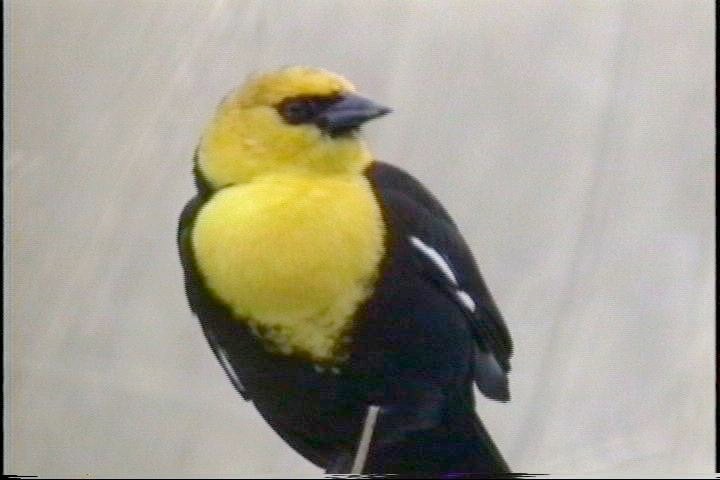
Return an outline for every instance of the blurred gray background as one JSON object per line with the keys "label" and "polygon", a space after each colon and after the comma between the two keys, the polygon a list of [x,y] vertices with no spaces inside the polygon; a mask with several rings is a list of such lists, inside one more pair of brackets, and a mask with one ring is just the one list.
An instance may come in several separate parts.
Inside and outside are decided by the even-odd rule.
{"label": "blurred gray background", "polygon": [[221,97],[252,72],[295,63],[324,67],[346,75],[366,94],[396,110],[364,131],[377,157],[408,169],[434,191],[459,221],[516,341],[509,405],[479,399],[478,411],[515,471],[587,474],[707,474],[714,470],[715,219],[714,214],[714,6],[712,1],[496,1],[107,1],[4,1],[6,48],[6,160],[7,238],[5,342],[5,473],[51,476],[190,476],[317,475],[320,471],[292,451],[233,390],[210,351],[186,304],[174,239],[177,216],[193,192],[190,161],[197,138]]}

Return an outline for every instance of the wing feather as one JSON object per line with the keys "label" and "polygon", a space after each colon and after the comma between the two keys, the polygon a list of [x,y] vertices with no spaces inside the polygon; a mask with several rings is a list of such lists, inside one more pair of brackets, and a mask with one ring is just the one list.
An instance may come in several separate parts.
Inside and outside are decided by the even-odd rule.
{"label": "wing feather", "polygon": [[393,209],[403,213],[393,215],[402,219],[402,229],[408,236],[408,248],[414,248],[421,271],[443,291],[450,295],[467,316],[469,325],[478,347],[476,358],[476,380],[482,392],[490,398],[505,400],[509,398],[506,375],[510,370],[510,361],[513,351],[512,339],[504,320],[481,275],[471,251],[448,212],[426,188],[409,174],[396,167],[376,161],[367,173],[380,197],[384,209]]}

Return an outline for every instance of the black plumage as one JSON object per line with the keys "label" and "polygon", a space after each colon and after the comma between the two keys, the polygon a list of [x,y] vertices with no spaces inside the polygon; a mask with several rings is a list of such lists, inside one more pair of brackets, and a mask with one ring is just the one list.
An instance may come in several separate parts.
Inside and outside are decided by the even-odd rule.
{"label": "black plumage", "polygon": [[[447,211],[418,181],[400,169],[375,161],[366,171],[382,211],[386,229],[385,246],[386,254],[372,296],[356,311],[351,334],[350,357],[336,374],[330,368],[320,369],[305,359],[273,353],[205,289],[193,259],[190,237],[195,216],[212,192],[205,187],[187,204],[181,216],[178,237],[188,299],[216,356],[239,392],[254,403],[261,415],[292,448],[328,472],[349,473],[369,404],[381,407],[364,470],[370,473],[393,473],[418,476],[451,473],[506,473],[510,470],[474,411],[473,380],[487,397],[503,401],[509,399],[507,376],[512,349],[510,334],[482,278],[469,249]],[[429,247],[440,255],[453,272],[449,275],[423,248]]]}

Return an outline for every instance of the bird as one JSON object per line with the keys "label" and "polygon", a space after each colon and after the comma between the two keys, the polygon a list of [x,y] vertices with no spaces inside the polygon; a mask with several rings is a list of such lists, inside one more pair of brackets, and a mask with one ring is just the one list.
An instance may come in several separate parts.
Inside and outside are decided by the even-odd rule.
{"label": "bird", "polygon": [[361,126],[392,111],[357,93],[356,87],[343,76],[318,67],[292,66],[252,75],[239,87],[224,98],[201,134],[193,159],[192,171],[197,192],[180,213],[177,238],[188,302],[215,357],[238,393],[252,404],[267,423],[293,450],[328,473],[396,474],[417,476],[510,474],[509,466],[476,413],[474,385],[489,399],[505,402],[510,399],[508,377],[513,347],[510,332],[455,221],[428,188],[404,170],[375,158],[363,138]]}

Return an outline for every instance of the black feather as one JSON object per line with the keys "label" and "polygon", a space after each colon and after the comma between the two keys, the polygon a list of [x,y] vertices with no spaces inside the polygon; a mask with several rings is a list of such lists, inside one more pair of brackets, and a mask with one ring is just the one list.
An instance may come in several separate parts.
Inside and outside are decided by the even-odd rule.
{"label": "black feather", "polygon": [[[365,472],[429,475],[456,472],[505,473],[510,470],[476,415],[471,387],[474,378],[486,396],[502,400],[507,399],[507,374],[512,348],[509,333],[455,224],[440,203],[411,176],[392,166],[376,163],[366,172],[380,204],[386,228],[385,255],[372,296],[354,314],[350,357],[339,374],[317,370],[306,359],[269,352],[240,320],[208,292],[196,267],[190,242],[193,223],[199,209],[210,196],[203,181],[199,183],[199,195],[188,203],[181,216],[178,237],[188,300],[199,320],[210,346],[219,360],[224,356],[228,375],[237,390],[252,402],[268,423],[289,445],[312,462],[332,472],[346,470],[352,462],[368,405],[382,406]],[[418,235],[439,248],[455,270],[460,286],[470,295],[478,308],[472,314],[409,243],[408,235]],[[495,371],[482,355],[497,359]]]}
{"label": "black feather", "polygon": [[[512,339],[503,318],[483,280],[472,253],[454,222],[441,204],[426,188],[410,175],[396,167],[380,162],[375,162],[367,172],[380,192],[384,192],[382,205],[386,208],[392,208],[391,201],[398,205],[394,207],[406,213],[399,218],[398,223],[408,235],[414,235],[435,248],[448,260],[457,278],[460,288],[470,295],[476,306],[474,314],[468,316],[470,327],[479,347],[482,351],[491,353],[506,373],[510,371],[510,361],[513,351]],[[456,299],[455,292],[447,289],[452,288],[433,266],[425,264],[422,269],[437,285],[449,295]],[[420,258],[418,262],[427,264],[426,259]]]}

